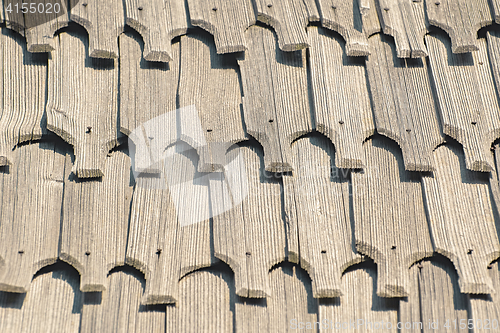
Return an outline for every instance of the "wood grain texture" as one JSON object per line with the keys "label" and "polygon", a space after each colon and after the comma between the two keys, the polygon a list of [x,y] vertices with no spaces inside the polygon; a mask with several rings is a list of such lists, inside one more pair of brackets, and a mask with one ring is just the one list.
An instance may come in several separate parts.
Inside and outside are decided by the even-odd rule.
{"label": "wood grain texture", "polygon": [[367,164],[365,172],[352,173],[352,186],[356,247],[359,252],[372,258],[377,263],[378,271],[377,295],[384,297],[404,297],[408,295],[409,273],[409,267],[418,260],[432,255],[433,251],[424,204],[419,174],[405,171],[399,150],[395,144],[386,139],[376,138],[365,142],[364,147]]}
{"label": "wood grain texture", "polygon": [[288,172],[294,170],[291,161],[291,143],[300,136],[312,131],[309,97],[307,90],[308,84],[305,51],[283,52],[278,47],[273,32],[263,27],[253,26],[247,30],[245,36],[249,47],[244,58],[238,60],[241,72],[243,91],[243,109],[247,133],[258,141],[264,148],[265,167],[268,172]]}
{"label": "wood grain texture", "polygon": [[118,58],[119,54],[118,45],[118,37],[124,30],[126,21],[125,18],[124,0],[108,0],[104,1],[94,0],[87,0],[83,1],[77,0],[69,0],[71,8],[70,15],[71,21],[78,23],[87,30],[89,37],[89,56],[95,58],[104,58],[109,59]]}
{"label": "wood grain texture", "polygon": [[465,53],[478,50],[477,41],[477,31],[483,27],[491,24],[493,20],[488,0],[477,0],[473,1],[463,0],[442,0],[438,1],[426,1],[427,14],[430,25],[436,26],[442,29],[448,34],[451,39],[451,48],[454,53]]}
{"label": "wood grain texture", "polygon": [[237,68],[237,64],[233,57],[229,56],[218,55],[212,37],[203,31],[199,31],[199,33],[181,37],[181,71],[178,91],[180,108],[195,106],[198,115],[193,116],[192,112],[180,112],[181,139],[197,149],[200,157],[199,171],[210,172],[220,169],[224,162],[224,156],[228,148],[234,143],[246,140],[240,106],[241,102],[241,93]]}
{"label": "wood grain texture", "polygon": [[470,308],[469,317],[474,320],[475,326],[478,331],[487,329],[488,326],[491,330],[498,329],[498,319],[500,316],[500,301],[498,291],[500,287],[500,275],[498,261],[488,266],[488,273],[493,283],[493,287],[496,292],[489,295],[468,295]]}
{"label": "wood grain texture", "polygon": [[21,10],[17,10],[7,11],[5,5],[7,4],[7,0],[3,0],[2,8],[1,12],[2,18],[2,23],[5,23],[5,27],[12,30],[17,32],[23,36],[25,32],[24,15]]}
{"label": "wood grain texture", "polygon": [[371,11],[376,11],[376,8],[370,8],[370,2],[363,0],[354,0],[350,1],[338,0],[318,0],[318,7],[321,17],[321,25],[326,28],[336,31],[345,39],[345,51],[348,56],[366,56],[370,54],[367,38],[363,31],[363,14],[367,14]]}
{"label": "wood grain texture", "polygon": [[500,0],[490,0],[490,2],[492,9],[493,18],[497,24],[498,23],[500,22]]}
{"label": "wood grain texture", "polygon": [[72,155],[67,154],[66,159],[66,172],[64,180],[64,191],[60,251],[59,257],[77,269],[81,276],[81,282],[80,289],[85,292],[94,292],[106,290],[106,276],[111,269],[124,264],[129,220],[130,205],[132,194],[132,188],[130,184],[130,158],[122,152],[118,151],[111,154],[105,161],[106,176],[99,180],[87,181],[78,180],[70,171]]}
{"label": "wood grain texture", "polygon": [[17,33],[5,28],[1,28],[0,35],[0,84],[1,88],[0,93],[0,166],[8,165],[12,163],[13,154],[12,150],[17,144],[38,139],[46,132],[44,114],[46,93],[47,65],[47,60],[42,57],[32,55],[27,51],[25,41]]}
{"label": "wood grain texture", "polygon": [[145,60],[159,62],[170,62],[173,58],[171,40],[187,32],[188,24],[185,1],[181,0],[155,0],[151,1],[141,0],[125,0],[126,18],[126,23],[137,31],[143,37],[144,43],[144,49],[143,56]]}
{"label": "wood grain texture", "polygon": [[289,52],[303,49],[308,47],[306,28],[310,22],[320,21],[319,13],[314,0],[305,0],[301,1],[291,0],[255,0],[257,15],[257,20],[273,27],[278,37],[279,48],[283,51]]}
{"label": "wood grain texture", "polygon": [[140,305],[141,296],[144,286],[144,277],[136,271],[127,267],[124,267],[110,274],[107,279],[106,290],[101,293],[89,293],[85,294],[83,307],[82,308],[80,333],[93,332],[165,332],[165,312],[158,309]]}
{"label": "wood grain texture", "polygon": [[[287,263],[278,266],[269,272],[272,294],[265,300],[253,300],[237,297],[235,307],[235,321],[236,331],[245,333],[256,332],[294,332],[298,331],[298,322],[317,322],[317,317],[318,307],[317,300],[313,298],[310,280],[306,272],[302,270],[297,266]],[[293,323],[297,323],[297,327],[292,329]],[[316,333],[317,330],[310,330]]]}
{"label": "wood grain texture", "polygon": [[434,171],[432,152],[444,139],[442,135],[438,117],[438,111],[432,89],[427,60],[423,59],[398,59],[393,42],[389,37],[378,34],[369,38],[371,48],[374,52],[368,59],[366,64],[373,105],[373,112],[377,128],[377,132],[392,139],[397,142],[402,151],[406,170],[413,171]]}
{"label": "wood grain texture", "polygon": [[68,33],[64,32],[58,36],[57,47],[49,60],[48,99],[47,104],[47,127],[74,147],[76,157],[74,169],[79,178],[91,178],[103,176],[103,172],[106,156],[110,150],[118,144],[118,62],[114,60],[98,60],[90,58],[86,50],[88,44],[85,37],[78,33]]}
{"label": "wood grain texture", "polygon": [[198,332],[217,332],[226,333],[233,332],[233,320],[234,310],[232,304],[234,304],[234,290],[231,288],[232,282],[231,274],[225,269],[220,270],[213,269],[194,272],[184,277],[179,283],[180,293],[181,297],[175,306],[167,306],[166,311],[166,332],[170,333],[181,332],[193,333]]}
{"label": "wood grain texture", "polygon": [[[373,264],[366,263],[348,270],[342,277],[342,288],[345,292],[343,297],[330,299],[321,300],[319,304],[318,321],[321,323],[327,323],[328,327],[322,326],[324,332],[332,331],[336,330],[335,325],[342,327],[342,323],[347,323],[338,331],[351,332],[375,332],[379,330],[383,321],[386,325],[389,321],[393,324],[391,328],[384,327],[383,332],[397,332],[396,324],[398,321],[398,300],[394,299],[382,298],[376,295],[377,283],[378,285],[376,270]],[[355,322],[354,330],[349,323]],[[378,323],[379,329],[376,329]]]}
{"label": "wood grain texture", "polygon": [[[409,268],[408,293],[407,297],[400,299],[399,304],[398,321],[403,323],[404,329],[400,330],[411,333],[421,333],[425,325],[429,325],[429,321],[423,322],[422,321],[420,303],[419,278],[420,271],[424,265],[420,262],[415,264]],[[411,323],[410,326],[404,327],[405,323]],[[440,324],[444,326],[444,323]]]}
{"label": "wood grain texture", "polygon": [[328,137],[334,144],[336,151],[336,166],[340,168],[361,168],[365,167],[362,148],[363,141],[375,132],[375,127],[366,80],[365,63],[363,59],[344,56],[345,43],[326,30],[310,27],[308,33],[311,46],[309,60],[313,93],[315,126],[316,130]]}
{"label": "wood grain texture", "polygon": [[440,112],[440,116],[444,134],[451,136],[463,145],[465,154],[467,168],[474,171],[491,171],[493,167],[492,156],[490,152],[491,145],[500,135],[500,123],[498,98],[487,52],[486,39],[479,39],[476,44],[480,47],[478,52],[463,54],[452,54],[448,37],[443,34],[425,36],[429,54],[430,66],[434,84],[437,94],[437,100]]}
{"label": "wood grain texture", "polygon": [[33,333],[58,332],[79,333],[83,296],[78,289],[79,280],[78,273],[67,266],[57,264],[49,269],[41,271],[32,281],[29,292],[24,295],[0,292],[0,332]]}
{"label": "wood grain texture", "polygon": [[158,163],[162,158],[166,148],[177,141],[179,137],[177,121],[178,116],[176,99],[180,72],[180,43],[175,43],[168,52],[171,59],[168,64],[153,64],[144,60],[142,55],[140,39],[133,35],[122,34],[119,38],[120,48],[120,129],[135,145],[130,145],[132,161],[135,173],[158,173],[162,171]]}
{"label": "wood grain texture", "polygon": [[338,297],[342,295],[341,284],[342,273],[350,266],[362,260],[357,254],[354,246],[349,203],[349,185],[347,171],[339,169],[334,166],[335,155],[333,146],[326,138],[316,137],[308,137],[297,141],[292,145],[295,169],[293,176],[283,176],[284,196],[292,196],[296,203],[296,212],[287,212],[287,215],[296,215],[298,230],[300,250],[300,265],[310,274],[312,281],[312,289],[314,297]]}
{"label": "wood grain texture", "polygon": [[[220,214],[213,216],[213,235],[215,256],[228,264],[235,273],[236,294],[243,297],[260,298],[269,296],[271,291],[269,287],[268,273],[271,267],[283,261],[287,255],[285,225],[282,215],[281,185],[279,181],[264,171],[262,151],[254,147],[243,146],[231,149],[227,156],[227,162],[234,161],[232,174],[214,173],[210,175],[210,184],[212,211]],[[237,188],[232,197],[242,194],[242,203],[237,204],[231,209],[227,210],[227,202],[232,199],[221,188],[221,184],[228,182],[230,177],[235,177],[241,189]]]}
{"label": "wood grain texture", "polygon": [[450,144],[438,148],[434,154],[436,170],[432,175],[426,175],[422,179],[430,221],[430,227],[435,251],[449,258],[454,264],[458,272],[460,289],[462,293],[478,294],[486,294],[492,292],[492,282],[487,273],[487,265],[500,256],[500,247],[496,227],[496,223],[490,196],[489,175],[482,173],[470,171],[466,169],[461,148]]}
{"label": "wood grain texture", "polygon": [[247,47],[244,36],[244,31],[256,23],[256,17],[251,0],[235,0],[231,1],[219,0],[213,0],[209,1],[203,0],[188,0],[191,24],[202,28],[210,33],[214,36],[216,48],[219,54],[245,51]]}
{"label": "wood grain texture", "polygon": [[58,256],[58,250],[63,190],[63,184],[65,160],[65,153],[62,148],[52,143],[41,143],[19,147],[15,152],[15,164],[0,174],[0,233],[2,237],[0,244],[0,290],[10,292],[22,293],[27,292],[33,276],[39,269],[56,261]]}
{"label": "wood grain texture", "polygon": [[[424,35],[428,32],[424,5],[424,1],[402,0],[378,0],[379,11],[383,30],[385,34],[393,36],[395,41],[398,58],[418,58],[427,56],[427,50],[424,41]],[[428,1],[427,6],[434,6],[434,3]]]}
{"label": "wood grain texture", "polygon": [[131,211],[131,218],[126,262],[143,272],[146,278],[146,287],[141,303],[146,304],[158,304],[173,303],[179,300],[178,282],[181,277],[195,270],[210,266],[215,261],[211,249],[211,237],[209,190],[209,180],[207,175],[202,175],[196,171],[199,161],[196,151],[183,142],[168,149],[166,153],[169,157],[163,161],[163,174],[158,178],[139,177],[136,184]]}
{"label": "wood grain texture", "polygon": [[378,10],[378,6],[375,0],[358,0],[360,5],[362,17],[362,29],[364,34],[368,37],[374,34],[382,31],[381,23],[379,17]]}

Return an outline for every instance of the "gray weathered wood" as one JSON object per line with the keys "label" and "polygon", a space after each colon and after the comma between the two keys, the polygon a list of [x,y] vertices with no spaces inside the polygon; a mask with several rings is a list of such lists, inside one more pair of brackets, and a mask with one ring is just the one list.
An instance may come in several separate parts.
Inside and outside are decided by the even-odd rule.
{"label": "gray weathered wood", "polygon": [[244,97],[243,102],[243,108],[247,133],[256,139],[264,148],[265,167],[267,171],[276,172],[287,172],[292,170],[290,144],[297,138],[312,131],[309,97],[307,91],[308,84],[305,51],[285,52],[279,50],[273,32],[263,27],[253,26],[247,30],[245,35],[248,46],[244,59],[239,59]]}
{"label": "gray weathered wood", "polygon": [[315,125],[317,130],[329,138],[334,144],[336,151],[336,166],[340,168],[364,168],[364,161],[362,147],[363,141],[375,132],[375,127],[367,85],[364,61],[358,58],[344,56],[344,42],[327,31],[311,26],[308,30],[310,45],[310,65],[314,104]]}
{"label": "gray weathered wood", "polygon": [[396,141],[402,150],[406,170],[415,171],[434,171],[432,152],[438,145],[444,141],[438,119],[438,113],[432,89],[427,60],[423,59],[397,59],[393,41],[388,37],[378,34],[368,39],[373,53],[368,59],[366,63],[373,104],[373,111],[377,128],[377,132]]}
{"label": "gray weathered wood", "polygon": [[353,201],[356,247],[359,252],[372,258],[377,263],[378,271],[377,295],[384,297],[404,297],[408,295],[409,267],[415,262],[432,255],[433,251],[424,204],[419,174],[405,171],[398,147],[387,139],[376,138],[368,141],[364,144],[367,166],[365,172],[352,173],[352,197]]}
{"label": "gray weathered wood", "polygon": [[70,19],[84,27],[88,31],[89,39],[88,52],[90,57],[99,58],[117,58],[119,54],[118,45],[118,37],[123,31],[125,27],[125,13],[123,0],[108,0],[104,1],[96,0],[69,0],[71,5]]}
{"label": "gray weathered wood", "polygon": [[[144,38],[144,52],[143,56],[146,61],[167,62],[172,60],[172,53],[171,40],[178,36],[186,34],[188,26],[188,20],[186,10],[185,1],[181,0],[155,0],[151,1],[139,0],[125,0],[126,16],[126,23],[137,31]],[[121,48],[119,53],[123,54]]]}
{"label": "gray weathered wood", "polygon": [[198,157],[195,150],[183,143],[179,143],[166,151],[167,158],[162,163],[162,173],[160,178],[142,177],[137,178],[131,211],[131,218],[126,262],[143,272],[146,278],[146,286],[142,302],[144,304],[158,304],[173,303],[178,300],[178,281],[184,275],[194,270],[209,266],[214,262],[211,252],[210,237],[210,224],[208,176],[197,173],[196,168]]}
{"label": "gray weathered wood", "polygon": [[169,52],[171,60],[168,64],[157,66],[145,61],[141,55],[141,44],[136,36],[123,34],[119,38],[120,46],[120,131],[127,135],[134,144],[135,154],[131,154],[134,170],[139,173],[161,173],[158,163],[162,158],[165,149],[178,140],[177,115],[176,108],[177,90],[179,78],[180,43],[174,44]]}
{"label": "gray weathered wood", "polygon": [[167,306],[166,311],[166,332],[170,333],[183,332],[215,332],[228,333],[233,332],[233,319],[234,311],[231,305],[234,301],[234,290],[231,288],[232,284],[232,279],[230,273],[225,270],[210,269],[195,272],[186,276],[179,282],[180,298],[176,305]]}
{"label": "gray weathered wood", "polygon": [[[382,29],[378,13],[378,7],[375,0],[358,0],[360,4],[362,17],[362,29],[364,34],[368,37],[374,34],[382,31]],[[364,5],[361,3],[365,3]]]}
{"label": "gray weathered wood", "polygon": [[[283,264],[272,270],[269,274],[272,294],[266,301],[262,300],[250,300],[243,298],[237,298],[235,306],[235,324],[237,332],[251,333],[264,332],[295,332],[304,330],[298,330],[298,326],[294,329],[291,328],[293,321],[300,322],[317,322],[318,301],[312,297],[311,284],[306,272],[295,266],[288,264]],[[317,330],[309,330],[313,332],[317,332]]]}
{"label": "gray weathered wood", "polygon": [[76,179],[75,175],[70,173],[72,156],[68,154],[66,158],[66,172],[64,180],[64,199],[62,215],[62,221],[60,251],[59,257],[70,264],[78,270],[81,276],[80,289],[85,292],[104,291],[106,286],[106,276],[110,270],[125,263],[125,256],[129,219],[129,214],[132,191],[130,184],[130,158],[120,151],[111,154],[105,161],[105,168],[107,172],[101,180],[84,181]]}
{"label": "gray weathered wood", "polygon": [[[6,9],[5,5],[7,4],[7,0],[3,0],[2,8],[1,13],[2,11],[2,23],[5,23],[6,28],[13,30],[24,36],[24,17],[23,13],[19,10],[19,11],[12,8],[13,10],[9,12]],[[11,3],[16,4],[12,0]]]}
{"label": "gray weathered wood", "polygon": [[451,136],[463,145],[465,154],[467,168],[476,171],[489,171],[494,167],[490,151],[491,144],[500,136],[500,128],[499,103],[488,57],[486,39],[479,39],[476,44],[480,47],[478,52],[463,54],[452,54],[449,39],[443,34],[425,36],[429,54],[430,66],[437,95],[437,100],[440,112],[442,125],[444,134]]}
{"label": "gray weathered wood", "polygon": [[39,269],[56,261],[58,256],[58,251],[60,224],[60,215],[62,204],[65,152],[58,148],[52,143],[41,143],[19,147],[15,152],[13,163],[8,172],[0,173],[0,234],[2,238],[0,245],[0,290],[19,293],[27,292],[33,276]]}
{"label": "gray weathered wood", "polygon": [[118,62],[114,60],[96,60],[89,57],[86,48],[88,44],[87,39],[80,34],[68,33],[64,32],[59,35],[56,49],[49,60],[49,68],[47,114],[47,126],[49,130],[54,132],[74,147],[76,158],[74,168],[78,177],[83,178],[99,177],[103,175],[103,169],[107,153],[118,144]]}
{"label": "gray weathered wood", "polygon": [[[397,54],[398,58],[412,58],[427,57],[427,52],[424,42],[424,36],[428,31],[426,21],[424,1],[404,0],[378,0],[379,11],[381,15],[381,22],[384,33],[393,36],[396,44]],[[433,2],[428,2],[426,6],[433,6]]]}
{"label": "gray weathered wood", "polygon": [[421,317],[420,299],[419,282],[419,277],[420,271],[423,267],[421,263],[418,263],[409,268],[408,293],[407,297],[400,299],[399,304],[398,321],[404,323],[402,324],[411,323],[411,327],[405,327],[400,331],[415,333],[421,333],[424,326],[430,324],[427,322],[422,322]]}
{"label": "gray weathered wood", "polygon": [[152,309],[145,306],[141,306],[140,301],[144,285],[144,278],[137,272],[128,268],[124,268],[109,275],[107,279],[106,290],[101,293],[90,293],[85,295],[84,299],[85,301],[82,308],[80,333],[105,332],[165,332],[165,312],[157,309]]}
{"label": "gray weathered wood", "polygon": [[435,251],[449,258],[454,264],[458,272],[461,293],[482,294],[493,292],[491,280],[487,273],[488,264],[500,256],[500,248],[490,194],[488,174],[470,171],[466,169],[462,151],[459,146],[449,144],[438,148],[434,154],[436,170],[432,175],[426,175],[422,179],[430,220],[430,227]]}
{"label": "gray weathered wood", "polygon": [[321,17],[321,23],[323,27],[336,31],[345,39],[345,51],[348,56],[365,56],[370,54],[367,38],[363,31],[363,23],[362,19],[363,13],[367,15],[371,11],[376,11],[376,9],[370,7],[370,3],[365,0],[354,0],[350,1],[340,0],[318,0],[318,6]]}
{"label": "gray weathered wood", "polygon": [[[342,280],[342,288],[345,292],[343,297],[320,301],[318,319],[321,324],[324,320],[328,323],[328,327],[325,332],[331,331],[358,332],[375,332],[380,331],[397,333],[396,323],[398,322],[398,300],[378,297],[375,291],[378,283],[375,266],[363,264],[355,269],[350,270],[343,275]],[[380,327],[381,322],[387,323],[392,322],[392,329],[385,326],[383,330]],[[348,325],[353,322],[355,323],[355,329]],[[375,329],[375,324],[379,322],[379,329]],[[335,328],[335,325],[340,325],[341,329]],[[342,330],[342,323],[346,323],[343,328]]]}
{"label": "gray weathered wood", "polygon": [[304,0],[300,1],[292,0],[254,0],[257,12],[257,20],[266,24],[274,28],[278,37],[279,47],[282,50],[287,52],[300,50],[308,47],[306,28],[309,22],[313,22],[320,21],[319,13],[314,0]]}
{"label": "gray weathered wood", "polygon": [[233,57],[218,55],[212,37],[201,30],[199,34],[181,37],[181,71],[178,91],[180,108],[194,106],[199,114],[195,118],[191,112],[180,112],[181,139],[197,149],[200,157],[199,171],[210,172],[220,168],[224,160],[225,151],[234,143],[246,140],[240,106],[241,102],[241,93],[236,62]]}
{"label": "gray weathered wood", "polygon": [[493,20],[488,0],[476,0],[472,1],[466,0],[441,0],[437,1],[426,1],[426,6],[429,23],[442,29],[448,34],[451,39],[451,48],[454,53],[465,53],[478,50],[477,41],[477,31],[483,27],[491,24]]}
{"label": "gray weathered wood", "polygon": [[[496,292],[489,295],[469,295],[470,313],[469,317],[474,320],[475,326],[478,331],[482,331],[478,328],[485,329],[489,323],[490,330],[498,329],[500,314],[500,300],[498,290],[500,290],[500,275],[498,262],[496,262],[487,267],[489,268],[488,273],[493,283],[493,287]],[[497,323],[493,323],[495,319]]]}
{"label": "gray weathered wood", "polygon": [[224,53],[239,52],[245,51],[247,47],[244,36],[244,31],[256,23],[256,17],[251,0],[234,0],[230,1],[222,0],[209,1],[203,0],[188,0],[191,24],[202,28],[211,33],[214,37],[218,54]]}
{"label": "gray weathered wood", "polygon": [[497,24],[498,23],[500,22],[500,0],[490,0],[491,5],[492,9],[493,18]]}
{"label": "gray weathered wood", "polygon": [[[213,231],[215,256],[225,262],[233,269],[235,276],[236,293],[241,296],[248,297],[262,298],[270,295],[268,273],[271,267],[283,261],[287,254],[286,248],[285,225],[282,215],[281,184],[264,171],[262,151],[254,147],[243,146],[231,149],[227,156],[228,165],[233,160],[232,168],[226,168],[225,173],[210,173],[210,188],[213,217]],[[232,178],[236,178],[236,182],[232,189],[232,199],[236,202],[243,200],[231,207],[231,198],[221,185],[230,182]],[[242,200],[235,200],[239,195]]]}
{"label": "gray weathered wood", "polygon": [[47,63],[38,57],[34,56],[27,51],[25,41],[17,33],[5,28],[1,28],[0,37],[0,87],[2,87],[0,91],[0,166],[11,164],[12,150],[18,143],[39,139],[46,131],[42,120],[44,115],[46,90],[46,79]]}
{"label": "gray weathered wood", "polygon": [[349,186],[347,171],[334,167],[334,149],[330,142],[323,138],[312,137],[298,140],[292,147],[296,168],[292,176],[283,176],[284,196],[293,195],[296,202],[296,212],[289,213],[297,216],[297,221],[300,250],[300,265],[310,274],[312,281],[312,288],[314,297],[338,297],[342,295],[341,284],[342,273],[350,266],[362,260],[354,248],[349,203]]}

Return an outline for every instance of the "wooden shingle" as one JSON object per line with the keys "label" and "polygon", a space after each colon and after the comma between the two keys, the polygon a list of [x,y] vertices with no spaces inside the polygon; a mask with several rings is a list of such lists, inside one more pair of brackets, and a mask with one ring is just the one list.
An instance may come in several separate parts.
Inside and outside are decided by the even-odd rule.
{"label": "wooden shingle", "polygon": [[500,300],[498,292],[500,289],[500,275],[498,262],[494,262],[488,268],[488,272],[493,284],[493,287],[496,292],[489,295],[469,295],[470,313],[469,317],[472,318],[477,329],[497,329],[499,326],[498,318],[500,318]]}

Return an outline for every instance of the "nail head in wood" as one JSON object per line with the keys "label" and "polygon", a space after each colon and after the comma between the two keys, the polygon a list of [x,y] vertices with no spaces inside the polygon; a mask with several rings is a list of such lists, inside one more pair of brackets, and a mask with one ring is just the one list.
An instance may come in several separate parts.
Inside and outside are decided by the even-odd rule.
{"label": "nail head in wood", "polygon": [[143,9],[143,7],[141,6],[137,8],[139,9],[137,10],[142,11]]}
{"label": "nail head in wood", "polygon": [[85,254],[87,256],[89,256],[91,253],[88,251],[86,251]]}

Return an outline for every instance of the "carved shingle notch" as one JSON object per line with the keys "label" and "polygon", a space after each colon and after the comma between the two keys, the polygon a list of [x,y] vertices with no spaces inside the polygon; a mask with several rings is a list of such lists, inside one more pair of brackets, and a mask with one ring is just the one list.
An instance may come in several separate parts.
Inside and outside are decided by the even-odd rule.
{"label": "carved shingle notch", "polygon": [[364,144],[367,166],[364,172],[357,172],[352,174],[355,237],[357,251],[370,257],[377,263],[378,271],[377,294],[382,297],[404,297],[409,295],[409,267],[417,261],[432,255],[433,249],[429,232],[419,175],[405,171],[399,149],[396,144],[387,139],[378,137],[368,141]]}
{"label": "carved shingle notch", "polygon": [[229,1],[225,0],[188,0],[191,24],[202,28],[211,33],[214,37],[218,54],[245,51],[247,47],[245,42],[244,33],[248,28],[256,23],[256,17],[251,0],[233,0]]}
{"label": "carved shingle notch", "polygon": [[373,111],[377,128],[377,132],[394,140],[398,143],[402,151],[406,170],[413,171],[434,171],[432,152],[438,145],[444,141],[438,119],[438,112],[434,98],[428,68],[428,59],[398,59],[391,37],[378,34],[369,38],[370,45],[373,53],[368,59],[366,64],[373,102]]}
{"label": "carved shingle notch", "polygon": [[[217,54],[213,39],[209,34],[200,30],[200,33],[181,37],[181,64],[179,86],[178,91],[180,108],[184,108],[185,112],[180,112],[180,139],[197,149],[200,156],[199,170],[203,172],[210,172],[221,168],[224,163],[226,150],[234,143],[246,140],[241,112],[241,91],[236,62],[233,57]],[[192,107],[194,107],[197,114],[193,116]]]}
{"label": "carved shingle notch", "polygon": [[426,1],[426,6],[429,23],[442,29],[448,34],[451,39],[451,48],[454,53],[465,53],[479,50],[476,39],[478,30],[483,27],[491,24],[493,20],[490,8],[489,0],[476,0],[472,1],[464,0],[437,0],[435,1]]}
{"label": "carved shingle notch", "polygon": [[314,0],[303,0],[299,1],[293,0],[255,0],[257,12],[257,20],[273,27],[278,37],[279,48],[284,51],[295,51],[303,49],[309,46],[307,39],[306,28],[309,23],[321,20]]}
{"label": "carved shingle notch", "polygon": [[28,141],[38,139],[46,132],[42,123],[45,106],[47,62],[39,57],[34,56],[27,51],[25,42],[21,36],[6,28],[1,28],[0,35],[0,149],[0,166],[4,166],[12,163],[13,149],[17,144]]}
{"label": "carved shingle notch", "polygon": [[253,25],[245,34],[248,46],[244,59],[239,59],[244,96],[243,101],[243,108],[247,133],[256,139],[264,148],[265,167],[267,171],[276,172],[287,172],[293,169],[291,162],[291,143],[297,138],[312,131],[309,99],[307,90],[308,86],[305,51],[283,52],[277,46],[274,33],[268,29]]}
{"label": "carved shingle notch", "polygon": [[62,203],[65,160],[65,152],[58,150],[52,142],[20,146],[14,153],[13,165],[9,167],[9,172],[0,172],[0,230],[3,240],[0,244],[0,290],[9,292],[24,293],[28,291],[33,276],[40,268],[53,263],[57,260],[60,229],[60,215]]}
{"label": "carved shingle notch", "polygon": [[308,272],[312,280],[312,291],[314,297],[338,297],[342,295],[341,284],[342,273],[350,266],[362,260],[356,252],[352,240],[351,219],[349,205],[349,192],[348,171],[339,169],[334,166],[334,151],[333,146],[326,138],[318,137],[300,139],[292,145],[295,169],[292,176],[283,176],[284,192],[285,198],[296,202],[296,212],[286,209],[286,216],[296,216],[300,249],[299,250],[300,265]]}
{"label": "carved shingle notch", "polygon": [[[410,58],[427,57],[427,52],[424,42],[424,37],[427,32],[427,27],[425,14],[424,1],[406,0],[378,0],[379,10],[383,31],[386,34],[393,36],[396,43],[397,55],[400,58]],[[428,1],[426,6],[433,6],[432,1]]]}
{"label": "carved shingle notch", "polygon": [[99,58],[107,58],[109,59],[118,58],[119,53],[118,46],[118,37],[123,31],[125,27],[125,13],[123,0],[108,0],[104,1],[96,0],[69,0],[71,5],[70,19],[84,27],[87,31],[89,36],[89,53],[90,57]]}
{"label": "carved shingle notch", "polygon": [[[500,116],[498,112],[500,108],[487,50],[486,39],[479,39],[476,44],[480,47],[478,52],[462,54],[455,54],[451,52],[450,42],[446,35],[441,33],[434,36],[426,35],[426,43],[428,48],[430,65],[434,84],[437,94],[437,100],[440,114],[442,129],[445,134],[455,139],[463,145],[467,168],[476,171],[489,171],[493,169],[493,161],[490,149],[491,145],[500,135]],[[491,39],[492,46],[499,41]],[[490,50],[494,52],[490,46]]]}
{"label": "carved shingle notch", "polygon": [[105,159],[109,151],[117,145],[118,133],[117,125],[118,101],[118,60],[103,60],[91,59],[87,52],[87,40],[78,34],[61,33],[58,37],[56,49],[49,59],[49,68],[47,114],[47,126],[49,130],[54,132],[74,147],[76,159],[74,168],[78,177],[83,178],[102,177]]}
{"label": "carved shingle notch", "polygon": [[[498,290],[500,290],[500,275],[498,261],[488,266],[488,273],[492,281],[494,289],[496,292],[486,296],[482,295],[478,297],[474,295],[469,295],[470,309],[470,317],[476,322],[483,321],[487,326],[489,322],[494,324],[494,319],[489,318],[497,318],[500,314],[500,299],[499,295]],[[486,320],[491,319],[488,321]]]}
{"label": "carved shingle notch", "polygon": [[168,148],[165,152],[166,158],[160,163],[162,174],[158,177],[137,177],[131,212],[131,217],[126,258],[126,263],[142,271],[146,278],[146,287],[141,302],[145,304],[164,304],[179,301],[178,282],[181,277],[195,270],[210,266],[214,261],[211,251],[209,180],[208,176],[197,172],[198,156],[193,148],[183,142]]}
{"label": "carved shingle notch", "polygon": [[[254,147],[243,146],[231,149],[226,156],[227,160],[225,171],[210,174],[211,211],[213,212],[213,235],[215,256],[228,264],[235,273],[236,294],[243,297],[260,298],[271,296],[268,274],[270,268],[286,259],[286,236],[285,223],[282,217],[281,183],[264,171],[262,151]],[[225,183],[230,185],[229,191]]]}
{"label": "carved shingle notch", "polygon": [[364,162],[362,144],[365,139],[374,133],[375,129],[367,85],[364,59],[344,56],[345,43],[328,31],[311,26],[308,30],[310,45],[310,64],[316,129],[325,135],[333,142],[336,152],[336,166],[340,168],[364,168]]}
{"label": "carved shingle notch", "polygon": [[168,62],[172,60],[172,51],[171,40],[178,36],[186,34],[188,26],[188,20],[184,1],[176,0],[125,0],[126,16],[126,23],[137,31],[144,38],[144,59],[148,61],[164,62]]}
{"label": "carved shingle notch", "polygon": [[336,31],[343,37],[346,42],[345,51],[348,56],[365,56],[370,54],[368,43],[366,36],[363,32],[363,13],[366,14],[371,11],[376,12],[376,8],[371,8],[370,1],[362,0],[344,1],[346,0],[318,0],[321,17],[321,23],[323,27]]}
{"label": "carved shingle notch", "polygon": [[496,223],[490,195],[489,178],[487,174],[467,170],[464,161],[464,155],[459,146],[449,144],[436,149],[434,154],[436,169],[432,176],[424,176],[422,180],[430,219],[430,227],[435,251],[449,258],[454,264],[458,272],[460,289],[462,293],[485,294],[493,292],[491,280],[487,272],[487,265],[500,256],[500,246],[495,225]]}

